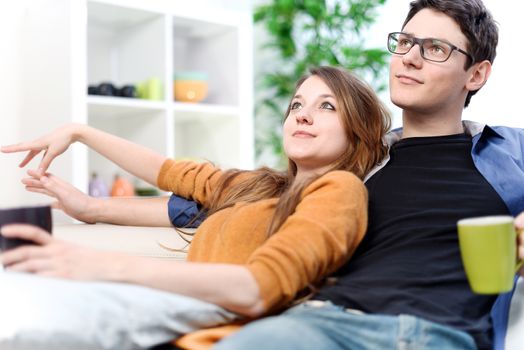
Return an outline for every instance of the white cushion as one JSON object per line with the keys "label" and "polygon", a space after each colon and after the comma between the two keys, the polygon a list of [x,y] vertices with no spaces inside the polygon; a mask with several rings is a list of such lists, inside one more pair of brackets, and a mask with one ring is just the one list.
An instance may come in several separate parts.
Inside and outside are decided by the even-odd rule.
{"label": "white cushion", "polygon": [[[0,267],[0,350],[65,350],[146,349],[158,344],[165,343],[182,334],[202,328],[232,322],[237,316],[215,305],[191,298],[135,285],[100,282],[84,282],[45,278],[32,275],[2,272]],[[187,244],[172,227],[139,227],[102,224],[91,225],[81,224],[63,224],[54,226],[53,235],[57,238],[98,249],[109,250],[151,257],[184,260],[187,253],[164,249],[162,245],[174,249],[188,249]]]}
{"label": "white cushion", "polygon": [[65,350],[146,349],[158,344],[167,342],[179,335],[199,329],[230,322],[235,319],[235,315],[215,305],[191,298],[139,286],[115,283],[85,282],[46,278],[32,275],[0,271],[0,350]]}

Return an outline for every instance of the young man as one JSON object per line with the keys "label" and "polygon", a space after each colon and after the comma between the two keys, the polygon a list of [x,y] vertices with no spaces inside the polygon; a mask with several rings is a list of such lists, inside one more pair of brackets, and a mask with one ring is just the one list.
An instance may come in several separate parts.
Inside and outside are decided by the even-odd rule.
{"label": "young man", "polygon": [[[391,100],[403,110],[403,129],[392,132],[386,141],[390,144],[389,157],[370,174],[366,183],[370,200],[368,233],[352,258],[335,276],[335,282],[322,288],[312,299],[277,316],[266,318],[250,324],[218,344],[215,349],[491,349],[494,345],[493,324],[496,320],[490,315],[497,296],[473,294],[469,288],[461,261],[457,238],[456,221],[462,218],[487,215],[517,215],[524,210],[524,131],[501,127],[492,127],[461,121],[462,110],[469,102],[472,95],[481,88],[489,77],[498,39],[497,27],[481,0],[417,0],[412,3],[401,32],[389,34],[388,48],[393,54],[390,67]],[[515,221],[518,227],[524,226],[522,216]],[[502,298],[496,304],[495,311],[503,304]],[[502,344],[499,337],[496,346]]]}

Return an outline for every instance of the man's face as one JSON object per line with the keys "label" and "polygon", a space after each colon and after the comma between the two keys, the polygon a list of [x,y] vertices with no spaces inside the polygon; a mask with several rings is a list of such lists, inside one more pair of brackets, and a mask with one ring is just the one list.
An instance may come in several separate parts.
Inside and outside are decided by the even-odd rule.
{"label": "man's face", "polygon": [[[438,63],[425,60],[421,57],[419,45],[415,45],[409,52],[402,56],[393,54],[390,65],[390,96],[393,103],[403,109],[418,114],[432,114],[454,110],[462,110],[467,91],[465,87],[469,71],[464,71],[464,66],[467,60],[467,56],[454,50],[447,61]],[[422,9],[404,27],[403,32],[410,34],[418,38],[434,38],[447,41],[466,51],[468,47],[468,41],[455,21],[443,13],[428,9]]]}

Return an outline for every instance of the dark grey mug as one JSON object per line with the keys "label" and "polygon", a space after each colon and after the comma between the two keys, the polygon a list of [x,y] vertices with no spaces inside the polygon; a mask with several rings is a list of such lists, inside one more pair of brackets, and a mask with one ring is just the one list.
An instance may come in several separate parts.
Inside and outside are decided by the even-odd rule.
{"label": "dark grey mug", "polygon": [[[14,208],[0,209],[0,227],[5,225],[18,223],[35,225],[40,227],[51,234],[52,230],[52,219],[51,208],[48,204],[44,206],[38,206]],[[15,248],[21,245],[34,244],[33,242],[27,240],[6,238],[0,235],[0,251],[4,251]]]}

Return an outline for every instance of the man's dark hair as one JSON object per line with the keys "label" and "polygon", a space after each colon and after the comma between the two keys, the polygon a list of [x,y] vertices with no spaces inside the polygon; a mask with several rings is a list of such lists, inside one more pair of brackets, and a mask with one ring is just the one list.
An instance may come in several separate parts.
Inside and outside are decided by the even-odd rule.
{"label": "man's dark hair", "polygon": [[[491,14],[486,8],[481,0],[415,0],[410,3],[410,9],[402,27],[402,28],[421,10],[427,8],[443,13],[452,18],[460,27],[462,32],[468,40],[468,47],[465,48],[474,59],[468,59],[464,69],[468,69],[475,63],[487,60],[493,63],[496,55],[496,49],[498,42],[498,30],[497,25]],[[468,106],[471,98],[478,90],[468,92],[465,102],[465,107]]]}

